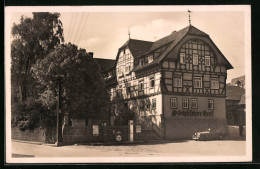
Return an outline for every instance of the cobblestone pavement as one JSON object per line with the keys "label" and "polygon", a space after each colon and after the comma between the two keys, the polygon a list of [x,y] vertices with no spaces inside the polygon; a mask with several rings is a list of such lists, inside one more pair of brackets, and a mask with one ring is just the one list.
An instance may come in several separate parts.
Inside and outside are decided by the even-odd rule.
{"label": "cobblestone pavement", "polygon": [[148,143],[140,145],[108,145],[104,146],[80,145],[72,145],[59,147],[55,147],[54,145],[41,144],[43,145],[26,143],[22,142],[12,141],[12,157],[64,157],[114,157],[143,156],[208,156],[206,155],[215,156],[238,156],[245,155],[245,141],[236,141],[232,140],[220,141],[198,141],[188,140],[190,141],[174,142],[152,143]]}

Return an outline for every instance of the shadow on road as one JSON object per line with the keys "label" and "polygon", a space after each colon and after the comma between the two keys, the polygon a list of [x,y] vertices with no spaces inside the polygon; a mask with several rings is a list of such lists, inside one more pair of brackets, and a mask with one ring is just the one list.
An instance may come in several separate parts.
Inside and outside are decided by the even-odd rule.
{"label": "shadow on road", "polygon": [[30,155],[20,154],[16,154],[12,153],[12,157],[18,157],[16,158],[25,157],[36,157],[34,155]]}

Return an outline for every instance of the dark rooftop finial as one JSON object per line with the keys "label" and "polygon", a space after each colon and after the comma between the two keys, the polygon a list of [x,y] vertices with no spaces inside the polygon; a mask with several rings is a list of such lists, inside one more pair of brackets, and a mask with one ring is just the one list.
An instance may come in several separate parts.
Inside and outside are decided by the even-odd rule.
{"label": "dark rooftop finial", "polygon": [[190,16],[191,11],[189,10],[188,9],[189,17],[189,25],[191,25],[191,21]]}
{"label": "dark rooftop finial", "polygon": [[130,31],[128,27],[128,34],[130,40]]}

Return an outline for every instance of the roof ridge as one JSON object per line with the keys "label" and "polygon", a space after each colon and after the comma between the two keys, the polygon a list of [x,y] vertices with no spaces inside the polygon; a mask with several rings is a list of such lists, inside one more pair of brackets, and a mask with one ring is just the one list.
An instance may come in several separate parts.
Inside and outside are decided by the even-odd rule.
{"label": "roof ridge", "polygon": [[155,42],[145,40],[133,39],[130,38],[129,40],[139,41],[146,42],[154,43]]}

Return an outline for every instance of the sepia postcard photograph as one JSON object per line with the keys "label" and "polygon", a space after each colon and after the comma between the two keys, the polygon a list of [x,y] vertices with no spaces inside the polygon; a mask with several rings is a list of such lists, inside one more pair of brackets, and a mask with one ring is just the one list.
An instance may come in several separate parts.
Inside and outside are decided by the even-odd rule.
{"label": "sepia postcard photograph", "polygon": [[164,5],[160,6],[22,6],[5,6],[5,148],[6,164],[25,163],[158,163],[191,162],[252,162],[252,132],[251,53],[251,5],[187,5],[183,6]]}

